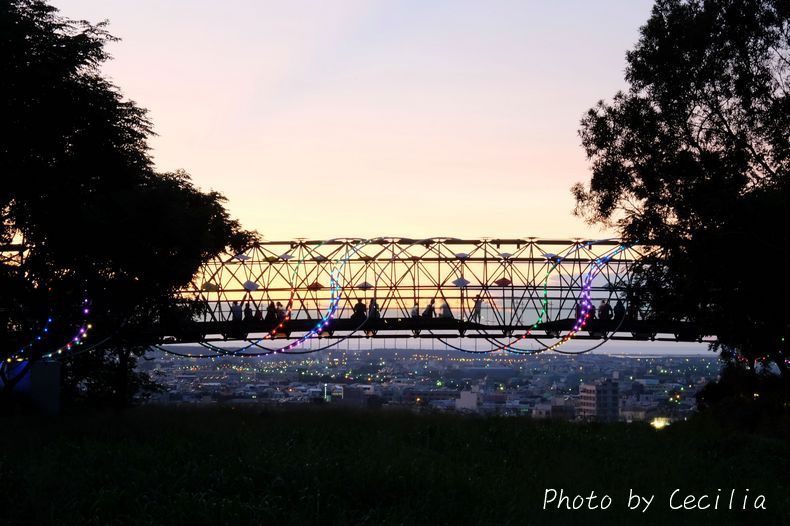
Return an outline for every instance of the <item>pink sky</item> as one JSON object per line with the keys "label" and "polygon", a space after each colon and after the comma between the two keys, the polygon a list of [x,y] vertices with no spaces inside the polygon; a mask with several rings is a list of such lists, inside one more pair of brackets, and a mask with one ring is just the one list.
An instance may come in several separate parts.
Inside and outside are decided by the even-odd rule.
{"label": "pink sky", "polygon": [[625,51],[632,47],[652,5],[647,0],[534,2],[398,1],[293,1],[223,0],[57,0],[53,2],[65,16],[96,21],[110,19],[110,31],[123,40],[109,47],[114,59],[104,69],[127,96],[148,109],[158,135],[152,141],[154,159],[160,170],[186,169],[201,187],[225,193],[231,213],[269,239],[396,236],[513,237],[602,237],[607,234],[572,216],[571,184],[589,179],[589,169],[577,134],[579,119],[596,101],[624,88]]}

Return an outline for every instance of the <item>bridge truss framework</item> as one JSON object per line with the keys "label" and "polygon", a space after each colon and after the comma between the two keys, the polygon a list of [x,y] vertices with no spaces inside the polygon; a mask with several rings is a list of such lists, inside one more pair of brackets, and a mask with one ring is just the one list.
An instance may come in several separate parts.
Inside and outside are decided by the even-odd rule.
{"label": "bridge truss framework", "polygon": [[[183,325],[163,333],[163,342],[200,343],[209,353],[253,356],[280,353],[299,354],[333,347],[346,338],[436,338],[449,347],[468,352],[466,346],[450,342],[461,337],[485,342],[483,353],[499,350],[528,353],[556,349],[572,339],[590,339],[590,350],[611,339],[639,339],[700,340],[700,336],[681,323],[656,323],[644,306],[630,305],[634,266],[649,252],[650,247],[627,245],[613,239],[597,240],[484,239],[431,238],[427,239],[383,238],[369,239],[343,238],[326,240],[265,241],[243,253],[218,257],[202,267],[189,287],[180,292],[183,299],[202,303],[204,312],[185,329]],[[613,307],[619,300],[628,314],[597,320],[591,311],[604,300]],[[246,316],[241,322],[231,314],[233,302],[261,315]],[[422,315],[432,299],[435,303],[436,318]],[[280,303],[279,316],[265,316],[270,303],[274,309]]]}

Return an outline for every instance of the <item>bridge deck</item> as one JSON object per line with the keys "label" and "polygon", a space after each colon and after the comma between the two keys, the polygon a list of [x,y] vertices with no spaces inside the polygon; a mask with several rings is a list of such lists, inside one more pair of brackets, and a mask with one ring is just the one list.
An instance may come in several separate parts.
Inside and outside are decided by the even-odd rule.
{"label": "bridge deck", "polygon": [[[319,336],[340,338],[363,337],[409,338],[413,337],[434,338],[463,337],[468,338],[517,337],[529,332],[529,338],[559,338],[573,330],[574,318],[541,323],[535,326],[527,324],[494,325],[468,322],[455,319],[393,318],[384,318],[377,320],[331,319]],[[573,338],[598,339],[603,337],[620,340],[642,340],[701,341],[704,335],[699,335],[693,324],[686,322],[665,322],[650,320],[630,320],[616,321],[590,320]],[[204,341],[239,340],[260,338],[269,335],[276,327],[277,323],[261,321],[223,321],[219,322],[195,322],[151,328],[154,334],[164,342],[192,343]],[[283,326],[275,331],[275,338],[295,338],[317,328],[322,321],[316,319],[297,319],[284,322]],[[659,335],[670,335],[669,339]]]}

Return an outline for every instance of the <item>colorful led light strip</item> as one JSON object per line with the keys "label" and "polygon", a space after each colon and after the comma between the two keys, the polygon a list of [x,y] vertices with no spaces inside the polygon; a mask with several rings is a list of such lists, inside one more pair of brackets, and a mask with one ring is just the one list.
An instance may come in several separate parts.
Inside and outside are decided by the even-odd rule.
{"label": "colorful led light strip", "polygon": [[[367,322],[369,318],[364,318],[357,327],[353,329],[350,333],[334,342],[325,346],[319,347],[321,348],[297,352],[290,352],[286,354],[309,354],[322,351],[334,347],[360,330]],[[427,242],[434,242],[435,238],[428,238],[410,243],[405,247],[403,247],[396,257],[398,257],[411,246],[424,244]],[[379,279],[384,271],[383,267],[376,275],[375,282],[378,283]],[[376,238],[378,239],[369,240],[365,243],[368,244],[384,238]],[[357,252],[361,246],[353,251]],[[346,259],[346,261],[351,258],[350,257]],[[343,266],[346,265],[344,261]]]}
{"label": "colorful led light strip", "polygon": [[[596,258],[593,263],[593,269],[587,276],[586,281],[582,289],[582,311],[577,317],[572,330],[559,341],[547,348],[548,351],[553,351],[571,339],[580,331],[584,328],[589,318],[592,305],[590,298],[593,279],[600,273],[602,266],[607,264],[612,258],[626,249],[627,245],[621,245],[611,253],[602,258]],[[587,351],[580,351],[579,354]]]}
{"label": "colorful led light strip", "polygon": [[[544,282],[544,294],[541,312],[537,321],[521,336],[504,344],[495,338],[484,338],[496,346],[482,351],[472,351],[453,345],[439,337],[439,341],[449,347],[467,353],[484,354],[503,350],[512,354],[529,355],[547,351],[553,351],[571,339],[583,328],[587,320],[586,316],[591,309],[589,303],[589,297],[593,279],[599,272],[589,273],[582,289],[582,298],[586,297],[587,306],[585,311],[580,314],[575,321],[573,331],[550,346],[538,341],[545,348],[528,350],[511,347],[516,343],[527,338],[540,323],[547,310],[548,281],[550,273],[565,259],[571,256],[570,252],[564,256],[552,258],[555,262],[554,266],[548,267]],[[626,249],[627,245],[621,245],[615,251],[603,258],[596,258],[593,263],[598,270],[616,255]],[[579,243],[573,252],[577,252],[583,248],[588,248],[598,242]]]}
{"label": "colorful led light strip", "polygon": [[[585,243],[577,243],[574,249],[570,251],[563,256],[556,255],[552,258],[547,257],[547,269],[543,281],[543,296],[541,302],[541,309],[537,319],[527,330],[523,335],[503,345],[497,338],[486,339],[491,343],[499,345],[493,350],[504,350],[516,354],[534,354],[545,350],[546,345],[541,342],[545,349],[523,350],[511,346],[529,337],[532,333],[543,321],[544,316],[548,313],[548,284],[551,273],[560,266],[563,261],[580,250],[584,247],[590,248],[594,242],[589,242]],[[553,261],[553,266],[549,263]]]}
{"label": "colorful led light strip", "polygon": [[[223,355],[244,356],[269,355],[273,350],[266,349],[259,344],[263,341],[274,338],[284,327],[285,323],[291,319],[293,302],[296,291],[295,283],[300,265],[306,260],[307,256],[305,255],[299,259],[290,280],[290,296],[287,305],[287,311],[283,319],[278,321],[274,328],[264,336],[256,340],[241,348],[229,350],[205,342],[201,343],[201,346],[208,348],[215,352]],[[245,353],[246,350],[254,347],[262,348],[265,352],[257,353]],[[330,241],[323,241],[314,248],[319,248]],[[224,264],[222,264],[219,270],[224,269]],[[230,259],[238,258],[237,254]],[[212,276],[216,276],[216,271]],[[188,352],[187,356],[192,356]],[[203,357],[202,355],[195,357]]]}
{"label": "colorful led light strip", "polygon": [[[340,301],[340,294],[337,293],[342,289],[337,279],[337,269],[334,267],[330,274],[331,291],[329,308],[316,325],[306,333],[297,339],[280,349],[275,350],[274,353],[286,353],[295,348],[314,336],[319,335],[325,330],[334,316]],[[345,266],[348,258],[343,261],[341,269]]]}
{"label": "colorful led light strip", "polygon": [[[242,348],[229,351],[205,342],[201,345],[209,349],[222,354],[243,357],[263,356],[278,353],[286,353],[316,335],[320,335],[328,326],[336,311],[340,301],[339,291],[343,289],[336,277],[354,253],[358,252],[362,247],[371,242],[371,240],[359,240],[354,247],[347,250],[338,267],[334,267],[330,273],[331,293],[329,308],[315,326],[302,336],[285,346],[275,349],[266,349],[258,345],[265,337]],[[257,345],[263,352],[248,353],[243,351]],[[296,290],[294,286],[298,265],[292,278],[292,291]],[[317,248],[324,245],[332,239],[321,243]],[[307,258],[301,258],[300,262]]]}
{"label": "colorful led light strip", "polygon": [[[392,257],[397,258],[404,252],[415,245],[425,245],[429,242],[433,246],[437,241],[446,238],[436,237],[431,238],[427,238],[420,240],[412,240],[412,242],[403,247],[397,255]],[[439,341],[452,348],[463,352],[479,354],[492,351],[470,351],[450,344],[438,337]],[[376,283],[384,270],[384,269],[383,269],[376,275]],[[346,338],[355,333],[362,326],[360,326],[349,334]],[[425,330],[432,334],[431,328],[426,328]],[[337,345],[338,342],[331,345],[332,346]],[[331,347],[327,346],[326,348]]]}
{"label": "colorful led light strip", "polygon": [[[440,338],[439,341],[454,349],[469,353],[480,354],[485,354],[503,350],[515,354],[533,354],[544,351],[547,346],[540,342],[544,349],[534,349],[528,350],[511,347],[515,344],[529,337],[534,330],[542,323],[544,317],[548,311],[548,283],[550,275],[559,265],[573,253],[577,252],[584,247],[588,248],[597,242],[588,242],[584,243],[577,243],[574,249],[563,256],[553,255],[555,256],[547,259],[547,269],[543,281],[543,297],[541,301],[541,309],[537,320],[527,330],[524,334],[504,344],[497,339],[492,337],[487,337],[484,339],[495,346],[481,351],[470,351],[453,345]],[[483,334],[480,329],[476,329],[479,334]],[[549,263],[554,260],[553,266]]]}
{"label": "colorful led light strip", "polygon": [[[76,334],[65,344],[53,351],[41,356],[44,358],[51,358],[54,356],[61,355],[65,351],[69,351],[75,346],[81,345],[87,337],[92,325],[87,321],[90,313],[89,299],[84,299],[81,306],[81,313],[83,317],[83,321]],[[5,360],[8,363],[15,362],[22,362],[26,360],[22,355],[27,351],[32,349],[33,341],[18,351],[19,352],[9,357]],[[52,317],[49,317],[41,333],[35,337],[35,341],[42,341],[44,334],[48,334],[51,326],[54,321]]]}
{"label": "colorful led light strip", "polygon": [[[295,342],[277,350],[272,349],[265,353],[257,353],[235,354],[244,357],[266,355],[281,352],[284,354],[298,355],[309,354],[322,351],[336,346],[349,337],[361,329],[368,322],[367,318],[361,321],[359,325],[355,328],[346,336],[338,339],[334,342],[316,349],[311,349],[303,351],[298,351],[286,350],[285,347],[291,347],[291,349],[303,343],[308,339],[325,330],[330,320],[334,317],[340,298],[332,294],[332,301],[333,303],[328,314],[324,316],[314,330],[304,336]],[[339,269],[342,270],[353,255],[366,245],[377,241],[384,238],[375,238],[377,239],[362,240],[356,246],[349,250],[339,264]],[[434,238],[428,238],[418,241],[414,241],[402,249],[399,255],[409,247],[417,244],[421,244],[434,241]],[[377,275],[376,283],[384,270],[382,268]],[[333,269],[333,275],[338,274],[338,266]],[[339,286],[339,281],[335,278],[334,283]],[[214,356],[203,355],[199,357],[206,357],[213,358]],[[339,291],[343,288],[338,286],[336,290]],[[207,347],[211,348],[215,346]]]}
{"label": "colorful led light strip", "polygon": [[362,240],[357,243],[352,250],[348,250],[339,267],[334,267],[330,274],[331,291],[331,296],[329,308],[326,314],[320,319],[318,324],[304,335],[299,338],[282,349],[274,351],[286,353],[290,350],[303,343],[307,340],[316,335],[320,335],[327,327],[334,316],[340,301],[340,292],[343,288],[338,281],[337,277],[342,271],[352,255],[357,253],[363,247],[370,243],[372,240]]}
{"label": "colorful led light strip", "polygon": [[28,343],[22,347],[14,354],[8,357],[6,360],[9,364],[15,360],[22,361],[17,358],[23,354],[34,346],[36,342],[40,342],[46,336],[49,331],[49,329],[53,322],[53,319],[50,315],[47,319],[41,331]]}
{"label": "colorful led light strip", "polygon": [[[277,322],[276,324],[267,334],[246,346],[239,349],[236,351],[243,351],[252,347],[259,346],[258,344],[262,341],[274,338],[284,327],[285,323],[291,319],[293,302],[296,291],[294,284],[298,271],[299,267],[305,258],[303,257],[298,260],[293,273],[289,284],[290,288],[289,298],[287,302],[287,309],[284,317]],[[219,352],[228,352],[218,347],[215,349]],[[239,254],[232,256],[231,260],[239,257]],[[219,271],[224,269],[225,265],[221,264]]]}
{"label": "colorful led light strip", "polygon": [[[338,279],[337,279],[353,254],[355,254],[362,248],[375,240],[361,240],[352,249],[348,250],[338,267],[334,267],[330,275],[330,282],[332,285],[332,290],[329,308],[326,314],[321,318],[316,326],[295,341],[280,349],[274,351],[274,353],[291,354],[303,354],[316,352],[331,347],[329,346],[319,349],[312,349],[308,351],[300,352],[288,352],[302,344],[314,336],[319,336],[328,326],[337,310],[341,297],[340,292],[343,288]],[[350,334],[352,334],[361,328],[367,320],[363,320],[359,326]],[[340,342],[336,342],[333,346]]]}
{"label": "colorful led light strip", "polygon": [[70,341],[56,350],[42,356],[45,358],[51,358],[63,354],[64,351],[70,351],[74,347],[82,345],[84,341],[88,336],[89,331],[93,328],[92,324],[88,322],[88,317],[90,313],[90,302],[88,299],[84,299],[82,305],[83,322],[76,334],[72,337]]}

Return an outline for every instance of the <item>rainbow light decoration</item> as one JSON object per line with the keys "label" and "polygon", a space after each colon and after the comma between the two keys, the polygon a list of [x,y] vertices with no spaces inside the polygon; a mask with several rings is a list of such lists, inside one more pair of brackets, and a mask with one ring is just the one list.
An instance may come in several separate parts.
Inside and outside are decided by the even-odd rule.
{"label": "rainbow light decoration", "polygon": [[[273,339],[284,327],[285,323],[291,319],[294,298],[296,293],[296,288],[294,285],[299,267],[307,257],[304,256],[298,260],[291,278],[291,284],[290,293],[285,316],[264,336],[238,349],[232,350],[227,350],[209,343],[203,343],[200,345],[214,351],[219,354],[210,356],[204,355],[193,355],[193,353],[186,353],[186,357],[194,357],[198,358],[209,357],[214,357],[218,355],[247,356],[258,356],[271,354],[272,350],[265,349],[265,352],[257,353],[245,353],[244,351],[253,347],[263,348],[260,344],[263,340]],[[324,241],[315,247],[317,248],[322,246],[328,241]],[[165,352],[169,352],[164,349],[159,348]]]}
{"label": "rainbow light decoration", "polygon": [[[520,349],[511,346],[529,337],[536,328],[541,324],[544,317],[548,311],[548,282],[550,275],[561,263],[566,258],[585,247],[589,247],[595,242],[588,242],[586,243],[578,243],[573,251],[568,253],[564,256],[560,256],[552,254],[547,256],[546,271],[543,281],[543,293],[541,301],[541,309],[537,319],[527,330],[524,334],[506,343],[501,343],[495,338],[484,338],[490,343],[495,344],[492,348],[480,351],[470,351],[451,344],[442,339],[439,340],[449,347],[464,352],[476,354],[485,354],[503,350],[514,354],[525,355],[535,354],[547,350],[545,349],[534,349],[530,350]],[[553,261],[553,266],[549,263]]]}
{"label": "rainbow light decoration", "polygon": [[[532,333],[542,322],[544,317],[548,311],[548,283],[550,275],[562,262],[566,258],[572,254],[578,252],[583,246],[590,247],[593,243],[589,242],[584,244],[578,244],[575,249],[564,256],[552,255],[555,257],[547,257],[547,269],[543,281],[543,295],[541,301],[541,308],[538,318],[527,330],[523,335],[505,344],[501,344],[497,341],[498,346],[488,352],[503,350],[516,354],[534,354],[543,351],[547,349],[523,350],[511,346],[529,337]],[[553,265],[549,265],[551,261],[555,261]]]}
{"label": "rainbow light decoration", "polygon": [[541,323],[543,318],[547,312],[548,298],[548,280],[551,273],[560,265],[562,261],[583,248],[592,246],[595,242],[579,243],[575,249],[564,256],[557,256],[547,259],[555,262],[550,267],[547,263],[547,270],[544,280],[542,307],[537,320],[532,325],[524,334],[506,343],[500,343],[492,338],[486,338],[490,342],[497,342],[495,347],[481,351],[470,351],[450,344],[442,339],[440,341],[451,348],[469,353],[482,354],[503,350],[515,354],[526,355],[555,350],[569,341],[579,332],[583,329],[587,322],[592,305],[590,301],[590,294],[593,281],[603,266],[614,257],[628,248],[628,245],[621,245],[610,254],[595,259],[592,264],[596,270],[588,273],[583,284],[581,296],[583,309],[574,322],[573,329],[558,341],[542,349],[527,350],[514,348],[513,345],[529,337],[532,333]]}
{"label": "rainbow light decoration", "polygon": [[[87,321],[90,313],[90,302],[86,297],[81,304],[81,313],[83,317],[83,322],[73,337],[66,343],[55,350],[41,356],[48,359],[63,354],[63,352],[71,350],[73,347],[81,345],[88,336],[89,331],[94,327]],[[22,355],[26,352],[32,349],[35,342],[43,341],[44,335],[49,333],[50,328],[55,321],[50,315],[47,320],[40,334],[36,335],[33,342],[28,343],[25,347],[21,348],[18,352],[6,359],[7,363],[18,362],[22,362],[26,360]]]}
{"label": "rainbow light decoration", "polygon": [[[351,252],[346,254],[340,267],[342,269],[350,258],[352,254],[358,252],[361,247],[376,240],[374,239],[369,239],[357,245]],[[338,341],[320,348],[294,353],[285,353],[288,354],[305,354],[319,352],[338,345],[342,340],[338,340]],[[364,326],[368,319],[366,318],[360,322],[360,324],[349,333],[349,336],[354,334]],[[434,239],[432,238],[425,238],[425,239],[411,242],[408,246],[412,246],[416,244],[423,244]],[[376,276],[375,282],[378,283],[380,277],[384,269],[381,269]],[[327,321],[322,328],[316,333],[318,334],[325,329]],[[399,253],[399,255],[409,247],[404,247]],[[335,313],[334,309],[331,313]],[[299,343],[303,343],[306,339]]]}
{"label": "rainbow light decoration", "polygon": [[284,347],[273,351],[273,353],[286,353],[290,350],[300,345],[314,336],[319,335],[325,330],[334,316],[340,301],[340,295],[336,293],[341,289],[336,278],[335,270],[334,268],[330,276],[331,290],[331,298],[329,308],[319,321],[318,324],[302,336]]}
{"label": "rainbow light decoration", "polygon": [[[293,302],[296,292],[296,290],[293,284],[299,268],[305,258],[304,257],[299,259],[292,275],[290,293],[287,303],[286,314],[267,334],[243,347],[235,350],[227,350],[211,344],[203,343],[201,345],[214,351],[219,354],[210,356],[204,355],[196,355],[192,353],[186,353],[186,357],[194,357],[198,358],[207,357],[213,357],[219,355],[235,355],[242,356],[249,355],[242,352],[248,349],[254,347],[262,348],[260,342],[273,338],[283,329],[286,322],[291,319]],[[237,253],[232,259],[240,257]],[[269,353],[260,353],[261,356]],[[322,246],[326,241],[317,246]]]}
{"label": "rainbow light decoration", "polygon": [[[243,351],[254,346],[261,348],[259,343],[268,337],[261,338],[239,349],[228,351],[212,344],[205,343],[201,345],[222,355],[228,355],[244,357],[262,356],[279,353],[286,353],[314,336],[319,335],[327,328],[337,310],[341,297],[339,293],[342,289],[337,277],[353,254],[359,251],[363,246],[368,244],[372,240],[360,240],[354,247],[348,250],[338,266],[334,267],[330,274],[331,292],[329,308],[312,329],[297,339],[285,346],[275,349],[266,349],[262,352],[248,353]],[[291,297],[288,314],[278,325],[275,329],[282,328],[284,324],[290,317],[292,301],[296,290],[292,284],[291,291]],[[300,258],[291,281],[294,282],[299,266],[305,258]],[[193,355],[187,352],[187,357],[215,357],[203,355]],[[328,241],[323,241],[318,247],[322,246]],[[271,331],[269,338],[274,335]]]}
{"label": "rainbow light decoration", "polygon": [[92,324],[88,322],[88,317],[90,313],[90,302],[87,298],[83,300],[82,307],[83,322],[75,335],[67,343],[56,350],[42,356],[45,358],[51,358],[57,356],[62,355],[64,351],[70,351],[74,347],[82,345],[84,341],[88,336],[89,331],[93,328]]}
{"label": "rainbow light decoration", "polygon": [[583,329],[589,319],[592,306],[590,299],[592,284],[595,277],[599,274],[602,267],[615,256],[626,249],[627,245],[621,245],[610,254],[604,257],[595,259],[593,263],[594,270],[589,272],[582,289],[582,308],[581,312],[576,319],[572,330],[559,341],[545,349],[551,351],[556,349],[574,337],[577,333]]}
{"label": "rainbow light decoration", "polygon": [[22,347],[14,354],[8,357],[6,360],[7,363],[11,363],[16,360],[17,361],[23,361],[23,359],[19,357],[26,352],[32,349],[36,342],[42,341],[44,337],[49,333],[49,329],[53,322],[53,318],[49,316],[46,321],[42,329],[38,334],[34,336],[33,340],[28,343]]}
{"label": "rainbow light decoration", "polygon": [[333,268],[330,274],[331,291],[329,308],[316,325],[312,329],[296,340],[285,346],[279,349],[271,351],[275,354],[280,353],[287,354],[287,352],[302,344],[314,336],[319,335],[327,328],[337,310],[341,297],[339,293],[343,288],[339,282],[338,277],[352,255],[359,251],[362,247],[370,243],[371,240],[360,240],[352,249],[348,250],[338,266]]}

